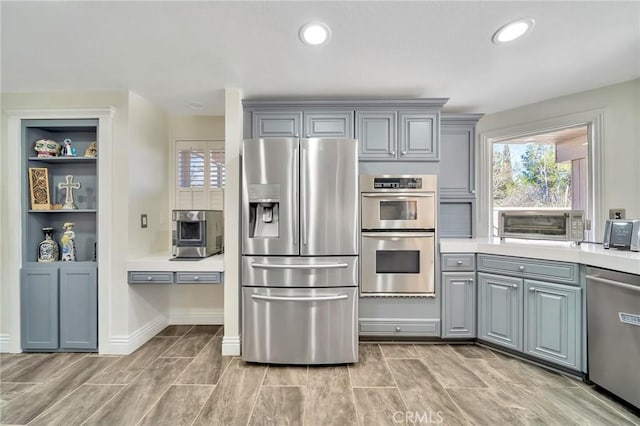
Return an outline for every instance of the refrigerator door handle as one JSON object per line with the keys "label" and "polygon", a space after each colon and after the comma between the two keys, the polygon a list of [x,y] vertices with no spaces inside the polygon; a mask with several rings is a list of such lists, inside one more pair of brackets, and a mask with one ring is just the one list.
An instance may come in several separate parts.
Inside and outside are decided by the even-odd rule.
{"label": "refrigerator door handle", "polygon": [[[297,201],[298,203],[299,189],[297,182],[298,171],[297,169],[298,161],[292,161],[292,191],[294,195],[294,200],[297,205]],[[293,238],[293,245],[297,246],[299,242],[299,229],[294,215]],[[294,153],[293,158],[298,160],[298,145],[294,149]]]}
{"label": "refrigerator door handle", "polygon": [[302,158],[301,167],[300,179],[301,193],[301,210],[300,214],[301,222],[302,244],[307,246],[307,208],[308,210],[307,199],[306,177],[307,169],[307,154],[305,149],[301,147],[301,160]]}
{"label": "refrigerator door handle", "polygon": [[251,268],[270,269],[330,269],[347,268],[349,264],[345,263],[317,264],[267,264],[251,262]]}
{"label": "refrigerator door handle", "polygon": [[256,300],[273,301],[300,302],[332,301],[339,300],[343,300],[348,299],[348,295],[344,294],[326,296],[304,297],[297,297],[275,296],[266,296],[253,294],[251,297]]}

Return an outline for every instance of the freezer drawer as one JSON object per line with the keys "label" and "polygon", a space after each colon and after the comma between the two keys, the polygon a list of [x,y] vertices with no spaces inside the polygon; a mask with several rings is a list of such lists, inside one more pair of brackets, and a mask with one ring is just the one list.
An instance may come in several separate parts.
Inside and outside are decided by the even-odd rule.
{"label": "freezer drawer", "polygon": [[357,286],[358,272],[358,256],[342,257],[315,257],[311,258],[299,257],[267,257],[245,256],[242,260],[242,286],[294,287],[312,287],[316,288],[327,287],[338,287]]}
{"label": "freezer drawer", "polygon": [[242,331],[242,359],[246,361],[281,364],[332,364],[351,363],[358,361],[357,312],[357,287],[311,289],[257,288],[243,287]]}

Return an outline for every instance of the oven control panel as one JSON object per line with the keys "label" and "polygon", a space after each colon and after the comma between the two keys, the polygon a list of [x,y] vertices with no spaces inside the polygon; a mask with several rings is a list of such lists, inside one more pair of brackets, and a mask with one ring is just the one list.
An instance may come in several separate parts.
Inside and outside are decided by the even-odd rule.
{"label": "oven control panel", "polygon": [[393,177],[375,177],[373,185],[374,189],[422,189],[422,178],[417,177],[415,178]]}

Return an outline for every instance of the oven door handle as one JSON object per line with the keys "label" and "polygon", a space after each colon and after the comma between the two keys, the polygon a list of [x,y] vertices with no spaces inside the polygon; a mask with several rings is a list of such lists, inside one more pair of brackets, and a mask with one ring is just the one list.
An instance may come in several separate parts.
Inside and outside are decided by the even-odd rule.
{"label": "oven door handle", "polygon": [[252,294],[251,297],[256,300],[273,301],[300,302],[332,301],[339,300],[343,300],[348,299],[348,295],[342,294],[327,296],[304,297],[300,297],[294,296],[295,297],[279,296],[268,296]]}
{"label": "oven door handle", "polygon": [[317,264],[269,264],[251,262],[251,268],[270,269],[328,269],[347,268],[349,264],[345,263]]}
{"label": "oven door handle", "polygon": [[434,197],[434,193],[362,193],[361,196],[368,198],[395,198],[393,199],[402,198],[415,197],[426,198],[430,198]]}
{"label": "oven door handle", "polygon": [[430,238],[434,237],[434,233],[430,232],[426,233],[422,232],[363,232],[362,235],[363,237],[379,239],[400,238]]}

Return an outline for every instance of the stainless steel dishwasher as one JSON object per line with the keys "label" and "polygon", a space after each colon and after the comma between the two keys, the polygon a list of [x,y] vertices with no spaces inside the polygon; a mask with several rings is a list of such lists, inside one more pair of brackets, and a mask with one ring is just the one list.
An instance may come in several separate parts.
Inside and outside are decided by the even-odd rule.
{"label": "stainless steel dishwasher", "polygon": [[640,408],[640,276],[590,267],[586,268],[587,293],[587,320],[589,379],[593,382],[635,406]]}

